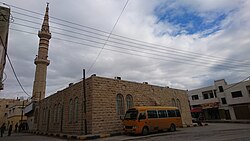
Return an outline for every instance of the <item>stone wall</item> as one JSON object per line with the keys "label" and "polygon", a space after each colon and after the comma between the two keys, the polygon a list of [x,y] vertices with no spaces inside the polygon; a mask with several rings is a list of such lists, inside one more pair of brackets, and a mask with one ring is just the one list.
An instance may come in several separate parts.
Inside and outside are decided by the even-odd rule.
{"label": "stone wall", "polygon": [[[38,127],[39,131],[45,132],[56,133],[83,134],[85,133],[85,126],[84,121],[86,117],[87,123],[87,134],[114,133],[118,133],[122,132],[122,122],[120,119],[120,115],[117,114],[116,103],[116,98],[117,94],[121,94],[124,98],[125,111],[127,110],[126,103],[126,96],[131,95],[133,99],[133,106],[151,106],[155,105],[168,106],[177,106],[173,104],[173,99],[175,101],[180,100],[180,108],[182,115],[182,120],[184,125],[192,125],[189,107],[188,99],[186,91],[162,87],[146,84],[127,81],[115,79],[105,78],[96,76],[92,76],[86,80],[86,115],[83,111],[83,83],[82,81],[72,85],[40,101],[38,121],[39,122]],[[74,103],[73,106],[73,120],[71,123],[69,120],[69,111],[70,100],[75,100],[75,98],[78,98],[78,117],[76,121],[75,118]],[[58,109],[61,109],[61,113],[59,112],[61,116],[58,116]]]}
{"label": "stone wall", "polygon": [[[82,81],[72,85],[63,90],[59,91],[56,93],[40,101],[39,105],[38,130],[43,132],[58,133],[59,133],[81,134],[85,133],[85,124],[84,119],[87,118],[87,121],[88,133],[91,133],[91,121],[92,117],[91,110],[91,84],[89,80],[86,80],[86,106],[86,116],[85,114],[83,110],[84,110],[83,103],[84,99],[83,94],[83,83]],[[72,100],[72,119],[70,122],[69,117],[69,111],[70,100]],[[78,102],[77,107],[77,111],[75,108],[75,102],[76,98]]]}
{"label": "stone wall", "polygon": [[181,110],[183,124],[184,126],[192,124],[187,94],[186,95],[186,91],[169,88],[162,87],[146,84],[127,81],[98,77],[93,77],[93,85],[94,89],[92,95],[93,93],[93,106],[92,110],[93,115],[92,124],[92,134],[105,133],[113,133],[122,132],[122,123],[120,119],[120,115],[116,114],[116,98],[117,94],[122,94],[124,98],[125,110],[127,110],[126,103],[126,95],[132,95],[133,99],[134,106],[152,106],[156,105],[163,106],[174,106],[172,100],[177,101],[177,98],[180,102]]}

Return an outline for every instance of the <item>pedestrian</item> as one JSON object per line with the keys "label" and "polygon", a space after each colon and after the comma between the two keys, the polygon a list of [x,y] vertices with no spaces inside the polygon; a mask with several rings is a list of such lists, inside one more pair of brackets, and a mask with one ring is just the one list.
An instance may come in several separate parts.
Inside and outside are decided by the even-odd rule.
{"label": "pedestrian", "polygon": [[1,127],[1,137],[3,137],[4,132],[6,128],[5,123],[3,123]]}
{"label": "pedestrian", "polygon": [[22,123],[20,123],[18,128],[19,130],[20,133],[21,131],[21,127]]}
{"label": "pedestrian", "polygon": [[14,122],[12,122],[9,127],[8,132],[8,136],[10,136],[12,131],[13,123]]}
{"label": "pedestrian", "polygon": [[17,132],[18,127],[18,123],[16,123],[15,126],[15,132]]}

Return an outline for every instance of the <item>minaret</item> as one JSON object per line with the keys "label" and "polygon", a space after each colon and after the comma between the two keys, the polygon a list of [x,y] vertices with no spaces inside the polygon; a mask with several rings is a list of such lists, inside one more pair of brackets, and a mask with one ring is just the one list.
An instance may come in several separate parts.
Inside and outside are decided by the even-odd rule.
{"label": "minaret", "polygon": [[41,29],[38,33],[38,37],[40,38],[39,45],[38,54],[35,59],[34,62],[36,66],[35,77],[34,81],[33,90],[32,101],[38,101],[44,98],[45,98],[46,86],[47,67],[50,63],[50,60],[46,59],[48,58],[48,55],[49,41],[51,37],[51,34],[49,30],[49,21],[48,11],[49,13],[48,2],[47,4],[46,11]]}

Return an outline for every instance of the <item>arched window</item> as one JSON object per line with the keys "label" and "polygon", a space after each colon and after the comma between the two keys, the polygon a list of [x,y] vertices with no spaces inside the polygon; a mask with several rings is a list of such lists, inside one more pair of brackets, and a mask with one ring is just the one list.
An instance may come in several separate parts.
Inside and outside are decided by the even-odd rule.
{"label": "arched window", "polygon": [[55,104],[55,108],[54,106],[55,110],[53,114],[54,114],[54,123],[58,122],[57,121],[57,106]]}
{"label": "arched window", "polygon": [[74,121],[77,122],[78,120],[78,98],[76,96],[74,104]]}
{"label": "arched window", "polygon": [[177,99],[176,102],[178,109],[179,107],[180,113],[181,111],[181,104],[179,99]]}
{"label": "arched window", "polygon": [[46,114],[46,110],[47,109],[43,108],[43,121],[45,124]]}
{"label": "arched window", "polygon": [[58,107],[57,114],[57,119],[56,119],[59,124],[60,122],[59,121],[61,118],[61,104],[58,104],[58,105],[57,109]]}
{"label": "arched window", "polygon": [[175,107],[176,107],[176,102],[174,98],[172,98],[172,106]]}
{"label": "arched window", "polygon": [[72,99],[70,99],[69,106],[69,122],[71,123],[72,122],[73,110],[73,104]]}
{"label": "arched window", "polygon": [[124,100],[123,95],[119,94],[118,94],[116,98],[116,106],[117,114],[120,115],[124,115],[125,111],[124,106]]}
{"label": "arched window", "polygon": [[133,107],[133,99],[132,94],[131,96],[130,94],[126,96],[126,102],[127,106],[126,104],[128,110],[129,109],[132,107]]}
{"label": "arched window", "polygon": [[37,121],[38,117],[38,108],[35,109],[35,114],[33,115],[35,115],[34,119],[34,123],[37,123],[38,119]]}

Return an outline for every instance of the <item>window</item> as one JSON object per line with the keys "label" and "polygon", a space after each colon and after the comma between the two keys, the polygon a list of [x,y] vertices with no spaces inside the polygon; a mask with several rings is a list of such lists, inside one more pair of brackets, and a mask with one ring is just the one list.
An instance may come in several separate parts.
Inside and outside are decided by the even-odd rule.
{"label": "window", "polygon": [[172,106],[175,107],[176,107],[176,103],[174,97],[172,100]]}
{"label": "window", "polygon": [[214,91],[214,95],[217,99],[217,94],[215,89]]}
{"label": "window", "polygon": [[10,107],[8,106],[10,105],[6,105],[6,108]]}
{"label": "window", "polygon": [[77,122],[78,120],[78,98],[75,98],[74,112],[74,121]]}
{"label": "window", "polygon": [[167,113],[168,111],[168,116],[171,117],[176,117],[176,114],[174,110],[168,110]]}
{"label": "window", "polygon": [[147,110],[148,118],[158,118],[157,113],[157,111],[155,110],[149,110],[148,112]]}
{"label": "window", "polygon": [[249,95],[250,93],[250,86],[246,86],[246,90],[247,88]]}
{"label": "window", "polygon": [[221,98],[222,104],[227,104],[227,102],[225,98]]}
{"label": "window", "polygon": [[203,94],[203,99],[208,99],[208,97],[209,99],[208,94]]}
{"label": "window", "polygon": [[117,114],[120,115],[124,115],[125,111],[124,106],[124,100],[123,95],[119,94],[118,94],[116,98],[116,104]]}
{"label": "window", "polygon": [[224,90],[222,86],[217,87],[219,88],[219,92],[224,92]]}
{"label": "window", "polygon": [[244,97],[243,96],[241,91],[234,91],[236,92],[231,92],[232,96],[232,98],[240,97]]}
{"label": "window", "polygon": [[54,118],[54,123],[56,123],[57,119],[57,106],[55,104],[54,110],[54,114],[53,112]]}
{"label": "window", "polygon": [[146,113],[145,112],[141,112],[139,116],[140,120],[146,119]]}
{"label": "window", "polygon": [[199,99],[198,95],[192,95],[192,100],[198,100]]}
{"label": "window", "polygon": [[166,110],[159,110],[158,112],[159,118],[164,118],[168,117]]}
{"label": "window", "polygon": [[209,91],[203,91],[202,94],[204,99],[207,99],[214,98],[213,91],[211,90],[207,90]]}
{"label": "window", "polygon": [[176,100],[176,101],[178,109],[181,111],[181,104],[179,99]]}
{"label": "window", "polygon": [[57,113],[58,111],[57,115],[58,113],[57,119],[57,121],[58,123],[61,118],[61,113],[62,107],[61,109],[61,104],[58,105],[58,108]]}
{"label": "window", "polygon": [[126,98],[127,109],[129,109],[133,107],[133,99],[131,95],[127,95]]}
{"label": "window", "polygon": [[71,123],[72,122],[73,110],[73,104],[72,99],[70,99],[69,106],[69,122]]}
{"label": "window", "polygon": [[213,93],[209,93],[210,98],[214,98],[214,97]]}
{"label": "window", "polygon": [[176,114],[177,117],[181,117],[180,111],[179,110],[175,110]]}

